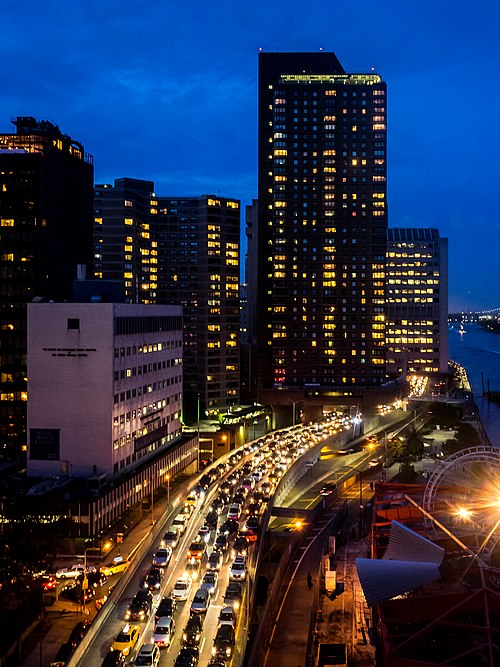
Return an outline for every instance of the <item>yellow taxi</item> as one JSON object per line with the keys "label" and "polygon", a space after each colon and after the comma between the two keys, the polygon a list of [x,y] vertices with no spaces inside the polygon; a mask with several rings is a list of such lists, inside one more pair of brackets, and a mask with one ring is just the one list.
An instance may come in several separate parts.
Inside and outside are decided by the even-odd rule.
{"label": "yellow taxi", "polygon": [[130,564],[128,560],[122,557],[117,557],[111,562],[105,565],[100,567],[100,572],[104,574],[107,577],[123,572],[127,569]]}
{"label": "yellow taxi", "polygon": [[116,637],[111,646],[111,651],[118,651],[122,653],[126,656],[129,655],[139,639],[140,631],[140,626],[136,625],[126,624]]}

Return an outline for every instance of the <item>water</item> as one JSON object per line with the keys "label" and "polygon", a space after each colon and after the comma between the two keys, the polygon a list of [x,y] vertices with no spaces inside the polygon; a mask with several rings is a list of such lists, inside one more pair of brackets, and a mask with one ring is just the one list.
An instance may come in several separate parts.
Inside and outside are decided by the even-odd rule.
{"label": "water", "polygon": [[466,369],[476,403],[479,409],[481,420],[490,440],[493,445],[500,446],[500,404],[489,402],[482,397],[482,373],[484,380],[484,389],[487,390],[487,382],[489,378],[490,391],[500,391],[500,333],[493,333],[482,330],[478,324],[464,324],[466,334],[459,334],[457,323],[453,323],[448,332],[449,354],[450,359],[456,361]]}

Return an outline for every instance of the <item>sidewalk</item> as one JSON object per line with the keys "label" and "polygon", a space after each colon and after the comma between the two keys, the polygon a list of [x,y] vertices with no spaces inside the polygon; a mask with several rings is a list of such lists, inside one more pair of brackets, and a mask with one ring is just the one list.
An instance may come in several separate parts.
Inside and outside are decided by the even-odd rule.
{"label": "sidewalk", "polygon": [[[84,615],[82,606],[66,600],[61,599],[45,608],[44,616],[38,625],[20,645],[18,650],[6,664],[7,667],[46,667],[55,657],[60,646],[67,641],[71,631],[77,623],[85,618],[92,618],[97,614],[93,599],[87,603],[87,614]],[[152,526],[152,519],[155,523],[163,518],[165,513],[172,510],[172,505],[167,503],[167,498],[156,501],[153,510],[153,514],[144,510],[143,517],[124,537],[122,545],[115,544],[102,560],[95,563],[96,568],[110,562],[119,555],[128,557],[134,549],[150,531]],[[180,488],[188,480],[183,475],[170,484],[170,501],[175,498]],[[113,581],[119,575],[115,575],[104,584],[103,589],[113,585]],[[62,566],[69,563],[60,562]]]}

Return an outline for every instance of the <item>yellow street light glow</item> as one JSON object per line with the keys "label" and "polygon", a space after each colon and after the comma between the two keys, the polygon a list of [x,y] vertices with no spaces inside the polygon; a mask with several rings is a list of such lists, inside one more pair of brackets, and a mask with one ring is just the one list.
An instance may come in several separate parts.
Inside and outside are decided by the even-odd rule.
{"label": "yellow street light glow", "polygon": [[295,528],[299,530],[301,527],[302,529],[302,521],[298,520],[296,520],[294,524]]}

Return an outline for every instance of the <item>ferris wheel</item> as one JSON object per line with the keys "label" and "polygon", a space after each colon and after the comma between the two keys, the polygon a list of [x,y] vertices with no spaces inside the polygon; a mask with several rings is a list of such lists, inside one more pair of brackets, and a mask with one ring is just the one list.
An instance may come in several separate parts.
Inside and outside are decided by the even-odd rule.
{"label": "ferris wheel", "polygon": [[438,521],[432,521],[429,517],[425,518],[426,527],[438,531],[438,522],[456,536],[473,535],[476,541],[474,550],[484,564],[490,565],[493,552],[500,537],[500,450],[485,446],[478,446],[464,449],[448,457],[434,470],[427,483],[423,500],[423,508]]}

